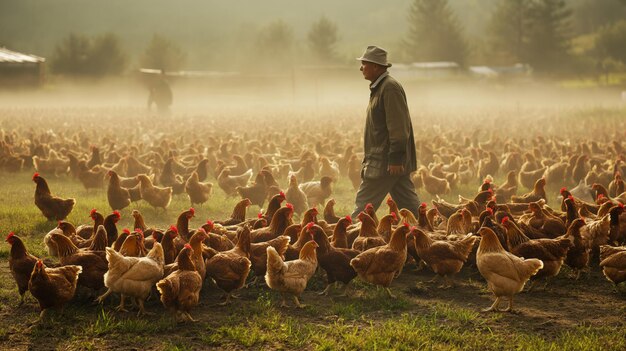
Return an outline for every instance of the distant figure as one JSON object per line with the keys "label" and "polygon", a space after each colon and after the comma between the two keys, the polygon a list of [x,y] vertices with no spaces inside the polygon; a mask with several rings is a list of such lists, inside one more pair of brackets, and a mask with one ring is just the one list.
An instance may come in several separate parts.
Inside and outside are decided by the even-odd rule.
{"label": "distant figure", "polygon": [[172,91],[169,84],[165,78],[165,71],[161,70],[160,76],[155,79],[151,84],[147,106],[150,111],[153,102],[156,104],[158,113],[162,115],[169,115],[170,111],[170,107],[173,101],[173,96]]}

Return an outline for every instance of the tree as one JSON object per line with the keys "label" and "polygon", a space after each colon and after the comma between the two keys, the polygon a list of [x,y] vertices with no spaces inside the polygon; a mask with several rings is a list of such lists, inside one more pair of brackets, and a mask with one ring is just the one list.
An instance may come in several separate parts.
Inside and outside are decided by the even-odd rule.
{"label": "tree", "polygon": [[89,38],[83,35],[71,34],[56,46],[55,53],[52,58],[51,65],[53,72],[73,76],[80,76],[101,77],[109,75],[116,75],[120,74],[124,71],[126,63],[126,57],[121,47],[119,38],[113,34],[109,33],[93,38]]}
{"label": "tree", "polygon": [[414,60],[423,61],[453,61],[463,65],[466,60],[468,53],[468,47],[466,42],[462,35],[462,29],[448,4],[447,0],[414,0],[409,13],[410,30],[408,39],[406,43],[409,49],[407,55]]}
{"label": "tree", "polygon": [[141,65],[146,68],[159,69],[167,71],[176,71],[182,68],[186,60],[186,54],[182,51],[178,45],[164,37],[157,34],[154,34],[150,42],[146,48],[140,60]]}
{"label": "tree", "polygon": [[626,20],[623,20],[612,25],[606,26],[599,30],[595,42],[595,49],[601,59],[611,58],[612,59],[626,64]]}
{"label": "tree", "polygon": [[535,70],[541,73],[546,73],[561,69],[563,66],[563,61],[567,59],[570,44],[569,39],[571,30],[569,21],[573,12],[567,6],[564,0],[534,0],[529,10],[527,58],[528,62]]}
{"label": "tree", "polygon": [[500,0],[496,6],[495,10],[491,17],[489,24],[489,45],[494,57],[507,64],[513,63],[526,62],[526,52],[528,44],[528,14],[530,9],[531,1],[527,0]]}
{"label": "tree", "polygon": [[324,16],[322,16],[318,21],[313,24],[308,34],[309,46],[315,57],[321,62],[328,62],[334,60],[336,56],[334,47],[338,39],[337,31],[337,26],[331,21]]}
{"label": "tree", "polygon": [[257,47],[257,51],[267,67],[271,69],[280,69],[292,64],[293,29],[280,19],[271,23],[260,31],[258,35]]}
{"label": "tree", "polygon": [[56,73],[70,75],[85,75],[88,71],[88,67],[90,51],[90,41],[87,36],[71,33],[68,37],[64,38],[60,44],[55,47],[55,52],[52,57],[51,62],[51,69]]}

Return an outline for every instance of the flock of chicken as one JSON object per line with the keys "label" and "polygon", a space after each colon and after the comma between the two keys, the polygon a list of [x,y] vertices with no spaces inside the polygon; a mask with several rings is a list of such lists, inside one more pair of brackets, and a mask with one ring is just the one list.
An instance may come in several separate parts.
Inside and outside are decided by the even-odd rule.
{"label": "flock of chicken", "polygon": [[[581,271],[597,264],[615,285],[626,280],[626,240],[624,205],[626,198],[623,179],[625,150],[619,141],[605,142],[539,137],[532,140],[504,140],[493,134],[488,142],[479,142],[477,133],[465,138],[458,132],[438,134],[417,142],[417,154],[422,165],[412,178],[417,189],[435,196],[431,208],[423,202],[416,214],[398,208],[392,198],[387,199],[388,213],[378,219],[376,204],[369,204],[357,219],[335,215],[331,184],[342,176],[350,179],[356,190],[359,182],[359,158],[355,132],[346,142],[335,130],[322,135],[304,135],[301,141],[289,137],[279,144],[274,133],[240,137],[168,139],[146,143],[117,145],[112,136],[103,137],[96,148],[85,135],[31,134],[24,140],[18,130],[4,134],[0,146],[0,165],[6,172],[34,167],[35,203],[47,219],[60,221],[43,239],[51,256],[59,257],[57,262],[46,262],[29,254],[20,238],[12,233],[6,238],[12,249],[9,264],[22,298],[27,290],[38,300],[43,314],[50,308],[62,306],[74,297],[77,285],[90,289],[94,296],[107,288],[97,299],[102,304],[112,293],[121,295],[119,310],[126,311],[125,298],[132,298],[143,315],[145,301],[151,294],[160,296],[161,303],[180,320],[194,321],[189,311],[198,303],[200,290],[214,285],[223,291],[227,305],[237,290],[263,279],[270,289],[280,292],[284,305],[290,295],[297,307],[304,307],[298,299],[315,273],[325,274],[327,285],[322,294],[327,295],[339,281],[345,293],[354,277],[384,288],[392,296],[390,285],[411,262],[430,269],[449,286],[464,264],[476,267],[497,299],[487,310],[498,310],[502,299],[508,300],[507,310],[511,310],[513,297],[531,279],[530,290],[537,281],[558,275],[563,262],[574,270],[577,280]],[[241,197],[228,220],[208,221],[198,229],[189,229],[189,220],[196,215],[193,207],[181,213],[169,229],[147,226],[140,212],[133,209],[134,229],[119,232],[116,224],[131,202],[143,200],[155,208],[167,209],[173,195],[186,193],[192,205],[209,202],[213,189],[207,178],[214,176],[225,195]],[[105,188],[112,213],[106,216],[94,209],[90,214],[94,224],[76,226],[65,220],[77,201],[54,196],[44,177],[69,173],[87,188]],[[474,182],[481,182],[476,195],[453,204],[437,197]],[[550,207],[546,187],[561,187],[560,198],[558,207]],[[257,217],[246,217],[246,209],[252,205],[263,206],[268,205]],[[493,176],[505,175],[505,182],[497,186]],[[324,205],[323,219],[318,219],[317,205]],[[518,195],[519,184],[533,191]],[[284,192],[277,179],[290,182]]]}

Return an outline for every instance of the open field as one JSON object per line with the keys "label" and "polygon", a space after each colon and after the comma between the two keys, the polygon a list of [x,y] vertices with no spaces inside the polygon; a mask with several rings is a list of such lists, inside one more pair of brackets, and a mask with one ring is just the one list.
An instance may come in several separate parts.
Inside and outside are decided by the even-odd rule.
{"label": "open field", "polygon": [[[279,294],[264,286],[240,290],[241,299],[228,306],[217,306],[222,294],[211,283],[205,283],[200,304],[191,314],[201,321],[193,324],[175,324],[154,297],[145,306],[152,316],[135,317],[134,313],[116,313],[117,296],[101,306],[94,305],[82,290],[61,314],[53,311],[50,321],[24,331],[40,312],[36,300],[28,294],[25,305],[17,307],[19,296],[8,267],[9,245],[3,242],[0,246],[0,334],[0,349],[69,350],[98,349],[180,350],[213,348],[224,349],[303,349],[307,350],[440,349],[626,350],[626,290],[608,282],[596,264],[577,281],[570,278],[571,270],[565,266],[546,288],[517,295],[515,313],[480,313],[494,301],[475,265],[466,265],[456,279],[456,288],[444,290],[429,281],[435,275],[427,268],[418,272],[415,263],[409,263],[391,286],[398,299],[390,299],[385,293],[356,279],[349,297],[316,295],[324,288],[324,274],[313,276],[301,300],[309,306],[303,310],[279,308]],[[67,139],[80,130],[94,143],[106,138],[118,138],[120,145],[137,143],[146,146],[174,135],[179,145],[198,140],[256,137],[266,132],[281,142],[288,138],[310,149],[319,135],[342,144],[360,142],[362,105],[357,108],[303,111],[294,117],[292,110],[269,110],[257,115],[244,108],[212,113],[208,116],[188,115],[156,120],[135,109],[7,109],[0,112],[1,127],[7,132],[17,130],[22,136],[27,134],[26,120]],[[416,139],[425,140],[434,148],[438,134],[450,138],[476,137],[480,140],[506,140],[530,147],[542,147],[536,136],[550,137],[556,135],[559,141],[573,145],[589,139],[607,143],[614,139],[623,144],[625,110],[617,108],[584,109],[567,111],[552,109],[526,110],[518,108],[519,120],[504,119],[510,112],[484,110],[454,114],[445,110],[414,113],[421,121],[416,126]],[[0,172],[0,236],[12,231],[22,237],[31,253],[39,257],[48,255],[41,238],[57,224],[46,220],[32,202],[35,186],[31,180],[33,169],[16,173]],[[72,177],[48,175],[47,180],[54,194],[77,199],[77,204],[67,220],[77,224],[90,224],[89,212],[93,207],[106,214],[110,213],[105,188],[86,190]],[[142,200],[121,211],[120,229],[132,226],[131,210],[140,209],[149,226],[162,227],[175,223],[177,214],[189,208],[187,194],[175,195],[166,213],[155,210]],[[227,219],[238,199],[226,197],[211,173],[208,180],[214,183],[213,196],[204,206],[196,206],[196,217],[191,220],[190,227],[195,229],[209,219]],[[334,185],[335,211],[339,216],[351,213],[354,191],[348,179],[342,178]],[[459,195],[473,198],[481,181],[477,178],[470,184],[462,184],[441,198],[454,203]],[[548,186],[548,204],[556,208],[559,188],[567,183]],[[433,196],[419,188],[420,199],[429,203]],[[122,125],[99,134],[90,128]],[[248,210],[248,217],[254,216],[260,208],[252,205]],[[505,174],[495,175],[495,184],[503,183]],[[379,216],[388,211],[384,203],[378,211]],[[530,190],[521,186],[517,193],[522,194]],[[287,187],[286,179],[279,179],[280,186]],[[276,123],[268,123],[270,116]]]}

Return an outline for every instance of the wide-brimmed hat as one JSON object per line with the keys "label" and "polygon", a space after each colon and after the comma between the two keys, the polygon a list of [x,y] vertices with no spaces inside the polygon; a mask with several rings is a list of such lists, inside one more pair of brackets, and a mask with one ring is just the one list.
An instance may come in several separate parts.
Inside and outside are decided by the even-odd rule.
{"label": "wide-brimmed hat", "polygon": [[355,60],[371,62],[379,65],[387,67],[391,67],[393,65],[387,61],[387,51],[384,49],[377,46],[372,45],[368,46],[362,56]]}

